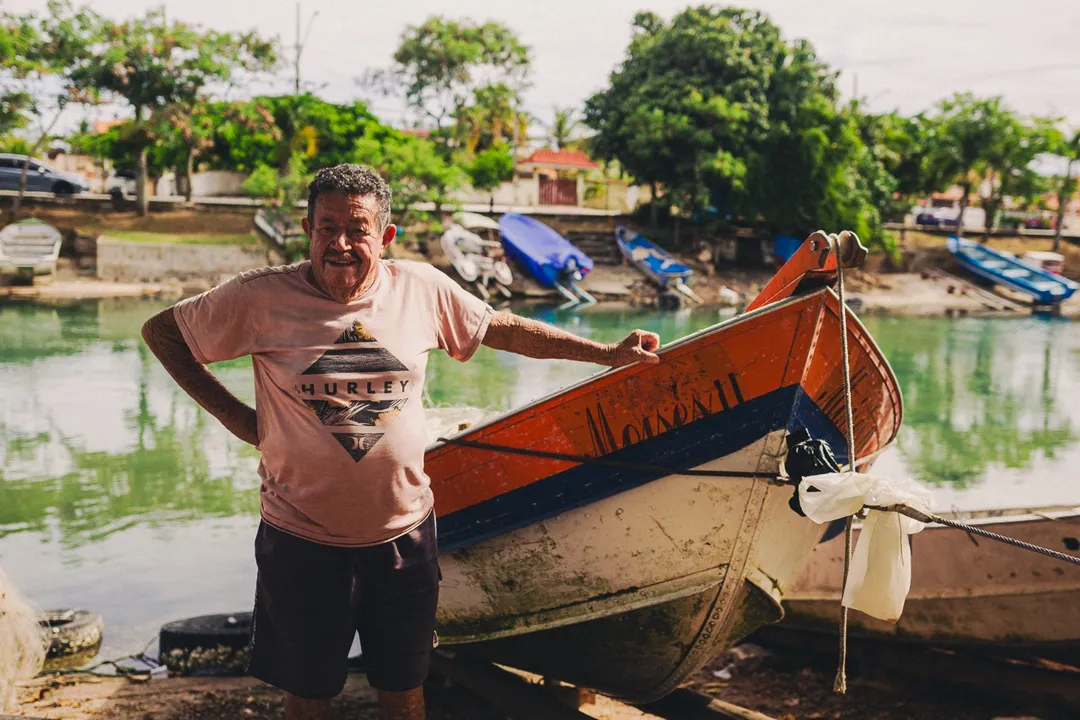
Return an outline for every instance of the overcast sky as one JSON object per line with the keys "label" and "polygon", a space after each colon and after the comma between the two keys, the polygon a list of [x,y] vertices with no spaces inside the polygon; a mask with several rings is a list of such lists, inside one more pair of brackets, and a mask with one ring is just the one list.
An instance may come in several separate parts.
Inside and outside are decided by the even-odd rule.
{"label": "overcast sky", "polygon": [[[847,98],[856,86],[872,109],[917,112],[955,91],[969,90],[981,95],[1002,94],[1010,105],[1023,113],[1064,115],[1080,126],[1080,0],[761,0],[744,4],[767,12],[787,38],[809,38],[823,60],[840,71],[840,88]],[[409,122],[399,101],[383,98],[373,99],[353,81],[367,69],[387,66],[403,30],[433,14],[498,21],[510,26],[533,51],[532,86],[525,95],[526,108],[547,125],[554,106],[576,106],[605,85],[608,74],[623,59],[633,13],[646,8],[668,18],[689,3],[673,0],[429,0],[304,0],[300,6],[304,26],[317,11],[302,59],[302,79],[318,85],[317,91],[331,100],[369,99],[377,114],[396,125]],[[132,16],[164,3],[170,17],[223,30],[257,30],[265,36],[279,36],[291,61],[296,24],[296,2],[284,0],[92,0],[92,7],[110,17]],[[45,0],[0,0],[0,6],[10,11],[45,8]],[[274,90],[292,91],[292,74],[284,70]]]}

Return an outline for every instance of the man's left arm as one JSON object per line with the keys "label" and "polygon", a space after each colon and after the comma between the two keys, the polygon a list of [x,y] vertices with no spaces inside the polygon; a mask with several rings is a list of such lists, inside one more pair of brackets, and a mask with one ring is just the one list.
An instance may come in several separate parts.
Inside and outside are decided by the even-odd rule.
{"label": "man's left arm", "polygon": [[661,344],[657,334],[641,330],[634,330],[620,343],[598,343],[578,336],[547,324],[500,310],[492,316],[482,343],[494,349],[503,350],[534,358],[551,359],[563,359],[593,363],[615,367],[641,362],[648,364],[658,364],[660,360],[655,352]]}

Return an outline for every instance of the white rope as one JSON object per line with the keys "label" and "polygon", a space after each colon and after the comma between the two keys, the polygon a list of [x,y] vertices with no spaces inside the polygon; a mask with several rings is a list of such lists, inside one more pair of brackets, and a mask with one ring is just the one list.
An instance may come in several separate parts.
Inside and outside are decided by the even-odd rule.
{"label": "white rope", "polygon": [[[837,254],[839,317],[841,336],[842,364],[846,415],[848,460],[854,466],[856,462],[853,413],[853,408],[847,328],[847,317],[843,265],[845,259],[847,246],[854,238],[845,230],[839,237],[834,235],[834,250]],[[847,628],[848,622],[848,610],[842,603],[840,623],[840,651],[837,674],[834,683],[834,691],[840,694],[846,694]],[[851,563],[854,517],[848,516],[845,526],[845,548],[843,582],[842,588],[846,588]]]}

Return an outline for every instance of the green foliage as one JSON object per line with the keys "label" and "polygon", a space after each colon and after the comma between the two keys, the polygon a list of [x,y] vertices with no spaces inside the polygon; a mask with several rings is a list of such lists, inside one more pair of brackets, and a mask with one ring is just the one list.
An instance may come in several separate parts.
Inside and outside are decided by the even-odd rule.
{"label": "green foliage", "polygon": [[0,153],[6,153],[24,155],[29,155],[33,149],[31,143],[24,138],[9,134],[5,135],[0,135]]}
{"label": "green foliage", "polygon": [[471,186],[477,190],[491,191],[498,187],[501,183],[512,178],[514,167],[514,160],[512,149],[503,142],[499,142],[476,155],[469,166],[468,171]]}
{"label": "green foliage", "polygon": [[570,148],[576,144],[573,137],[580,124],[574,108],[555,108],[549,138],[549,142],[558,150]]}
{"label": "green foliage", "polygon": [[298,153],[305,157],[308,166],[315,169],[352,161],[356,142],[370,126],[378,126],[379,122],[364,103],[334,104],[309,94],[297,96],[258,97],[253,102],[262,115],[254,132],[248,124],[219,127],[211,157],[212,166],[241,171],[252,171],[261,163],[272,162],[277,168],[285,168],[293,154]]}
{"label": "green foliage", "polygon": [[870,187],[886,181],[874,157],[867,153],[852,117],[838,109],[833,73],[817,59],[814,48],[806,41],[784,42],[778,28],[762,13],[740,9],[705,6],[686,9],[667,23],[652,13],[640,13],[635,19],[626,60],[611,74],[609,87],[587,100],[584,121],[597,131],[589,145],[603,158],[616,161],[637,180],[663,187],[666,201],[684,215],[695,217],[712,206],[722,215],[754,223],[763,217],[774,232],[802,235],[816,228],[855,230],[863,239],[883,241],[879,213],[871,201],[871,192],[888,193],[888,187]]}
{"label": "green foliage", "polygon": [[242,188],[248,195],[259,198],[276,198],[278,194],[279,178],[277,170],[265,164],[259,164],[243,183]]}
{"label": "green foliage", "polygon": [[[76,88],[102,94],[126,103],[134,109],[134,128],[128,138],[141,158],[144,150],[154,142],[167,112],[192,128],[194,124],[186,113],[199,107],[209,85],[233,82],[239,75],[269,70],[276,62],[275,43],[261,39],[255,33],[232,33],[208,30],[181,22],[167,22],[164,7],[148,11],[144,16],[124,21],[105,20],[101,25],[103,41],[95,44],[89,58],[70,72]],[[145,188],[139,182],[139,206],[142,212],[146,207]],[[140,174],[145,170],[139,162],[135,167]]]}
{"label": "green foliage", "polygon": [[465,173],[457,165],[447,162],[432,141],[407,135],[386,127],[372,125],[355,144],[354,161],[372,166],[384,176],[392,187],[394,207],[404,215],[402,225],[426,218],[426,213],[415,207],[419,203],[433,203],[437,212],[449,203],[449,192],[463,187],[466,179]]}
{"label": "green foliage", "polygon": [[514,143],[515,134],[523,138],[527,136],[528,115],[517,110],[518,94],[506,84],[498,83],[477,88],[471,103],[458,109],[452,133],[458,146],[468,153],[481,152],[498,143]]}
{"label": "green foliage", "polygon": [[467,19],[451,20],[432,15],[423,24],[406,28],[394,56],[394,64],[387,79],[404,89],[405,101],[412,107],[428,116],[439,129],[469,103],[477,89],[485,85],[520,86],[528,73],[530,60],[528,48],[522,44],[509,28],[494,22],[479,24]]}

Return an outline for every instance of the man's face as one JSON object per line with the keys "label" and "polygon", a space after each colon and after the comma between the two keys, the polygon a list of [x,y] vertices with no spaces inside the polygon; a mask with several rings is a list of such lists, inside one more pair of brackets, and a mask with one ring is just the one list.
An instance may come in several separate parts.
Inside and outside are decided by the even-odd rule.
{"label": "man's face", "polygon": [[315,204],[314,222],[303,218],[303,228],[310,240],[310,257],[315,278],[324,291],[339,302],[350,302],[364,294],[375,278],[375,267],[384,249],[393,240],[397,228],[392,225],[382,228],[377,200],[372,196],[335,193],[319,194]]}

